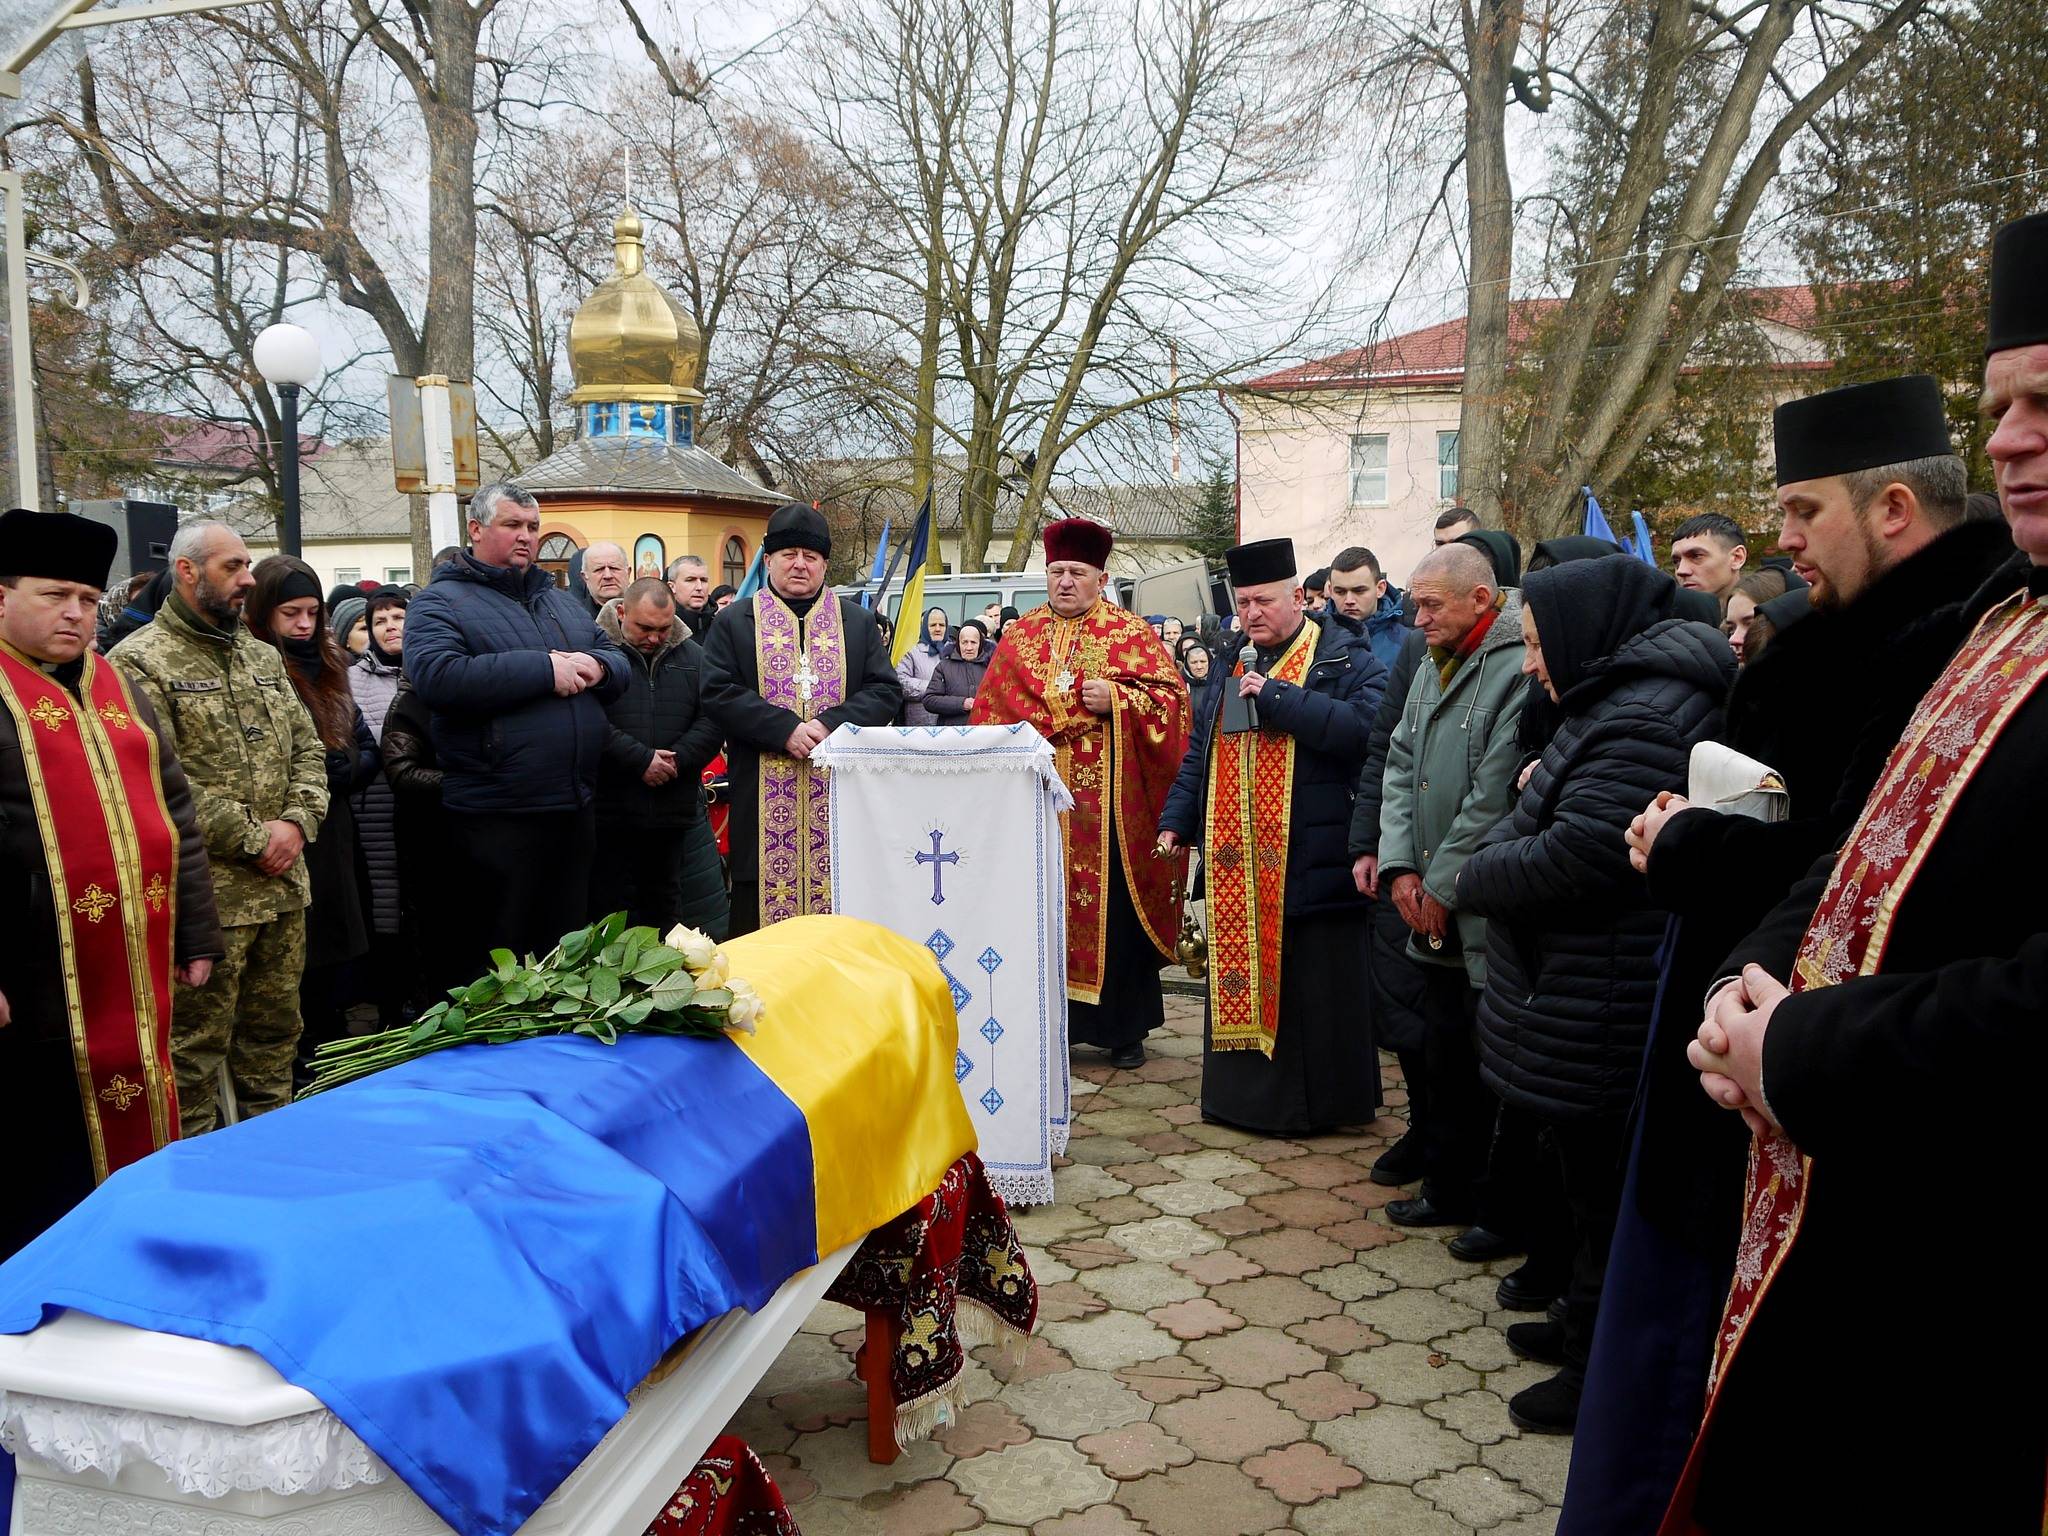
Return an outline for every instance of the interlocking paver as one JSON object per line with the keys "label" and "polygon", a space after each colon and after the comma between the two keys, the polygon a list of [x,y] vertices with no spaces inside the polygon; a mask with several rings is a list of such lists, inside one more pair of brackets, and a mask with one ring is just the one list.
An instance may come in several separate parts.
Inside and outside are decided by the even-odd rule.
{"label": "interlocking paver", "polygon": [[1120,1481],[1130,1481],[1194,1461],[1194,1453],[1155,1423],[1137,1422],[1084,1437],[1076,1441],[1076,1447],[1109,1476]]}
{"label": "interlocking paver", "polygon": [[1237,1467],[1198,1461],[1121,1486],[1116,1498],[1138,1518],[1152,1536],[1244,1536],[1283,1525],[1287,1517],[1286,1507]]}
{"label": "interlocking paver", "polygon": [[968,1457],[1022,1443],[1032,1438],[1031,1430],[1012,1408],[1001,1401],[991,1400],[968,1406],[934,1436],[950,1455]]}
{"label": "interlocking paver", "polygon": [[1207,1338],[1244,1327],[1244,1321],[1206,1296],[1202,1296],[1149,1309],[1145,1315],[1178,1339],[1189,1341]]}
{"label": "interlocking paver", "polygon": [[1262,1451],[1308,1437],[1308,1426],[1303,1420],[1251,1389],[1226,1386],[1185,1401],[1164,1405],[1154,1410],[1153,1420],[1204,1459],[1236,1464]]}
{"label": "interlocking paver", "polygon": [[1289,1335],[1334,1357],[1339,1357],[1385,1344],[1386,1338],[1361,1320],[1342,1314],[1291,1325],[1285,1330]]}
{"label": "interlocking paver", "polygon": [[1040,1435],[1068,1441],[1148,1417],[1152,1405],[1107,1372],[1080,1369],[1006,1389],[1002,1401]]}
{"label": "interlocking paver", "polygon": [[1297,1276],[1349,1260],[1353,1252],[1342,1245],[1311,1231],[1298,1228],[1283,1228],[1235,1240],[1232,1248],[1270,1273]]}
{"label": "interlocking paver", "polygon": [[1330,1371],[1318,1371],[1280,1381],[1266,1388],[1266,1394],[1306,1421],[1320,1423],[1364,1411],[1376,1406],[1378,1400],[1367,1390]]}
{"label": "interlocking paver", "polygon": [[1468,1467],[1417,1483],[1414,1491],[1475,1530],[1487,1530],[1512,1517],[1537,1511],[1541,1502],[1512,1484],[1480,1467]]}
{"label": "interlocking paver", "polygon": [[1143,1312],[1155,1307],[1195,1298],[1202,1294],[1201,1284],[1159,1262],[1142,1260],[1087,1273],[1080,1277],[1076,1284],[1102,1298],[1114,1309],[1129,1312]]}
{"label": "interlocking paver", "polygon": [[1110,1370],[1178,1352],[1178,1340],[1141,1315],[1111,1311],[1074,1322],[1045,1325],[1041,1332],[1080,1368]]}
{"label": "interlocking paver", "polygon": [[1371,1411],[1315,1426],[1314,1438],[1333,1450],[1375,1482],[1411,1485],[1437,1473],[1451,1471],[1478,1461],[1479,1452],[1456,1434],[1414,1408],[1384,1403]]}
{"label": "interlocking paver", "polygon": [[1261,1266],[1228,1249],[1221,1249],[1174,1260],[1172,1267],[1207,1287],[1254,1277],[1264,1272]]}
{"label": "interlocking paver", "polygon": [[1363,1483],[1364,1475],[1316,1442],[1307,1441],[1263,1454],[1244,1463],[1243,1471],[1262,1487],[1289,1505],[1307,1505]]}
{"label": "interlocking paver", "polygon": [[1290,1276],[1262,1275],[1255,1278],[1233,1282],[1212,1288],[1209,1295],[1253,1325],[1278,1327],[1339,1311],[1339,1303],[1299,1279]]}
{"label": "interlocking paver", "polygon": [[1183,1355],[1171,1355],[1115,1371],[1117,1378],[1154,1404],[1176,1402],[1216,1388],[1220,1385],[1220,1379]]}
{"label": "interlocking paver", "polygon": [[1271,1328],[1253,1327],[1188,1344],[1185,1353],[1218,1375],[1227,1385],[1260,1388],[1323,1368],[1325,1358],[1322,1353]]}
{"label": "interlocking paver", "polygon": [[1104,1502],[1117,1486],[1073,1446],[1057,1440],[1040,1440],[958,1462],[950,1478],[990,1519],[1023,1525]]}

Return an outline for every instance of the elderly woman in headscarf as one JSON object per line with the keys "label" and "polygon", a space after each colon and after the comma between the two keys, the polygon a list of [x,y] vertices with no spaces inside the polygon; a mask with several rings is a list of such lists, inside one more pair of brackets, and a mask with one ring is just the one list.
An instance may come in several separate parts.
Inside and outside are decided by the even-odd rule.
{"label": "elderly woman in headscarf", "polygon": [[906,650],[896,669],[905,699],[903,724],[913,726],[939,723],[926,706],[925,698],[931,678],[948,651],[949,621],[945,609],[935,606],[928,609],[922,617],[922,631],[917,641]]}
{"label": "elderly woman in headscarf", "polygon": [[1457,905],[1488,919],[1488,971],[1478,1015],[1482,1074],[1493,1094],[1540,1123],[1570,1211],[1573,1260],[1564,1322],[1515,1323],[1506,1334],[1514,1352],[1561,1370],[1510,1399],[1509,1416],[1524,1430],[1568,1434],[1576,1420],[1609,1247],[1619,1206],[1628,1109],[1635,1094],[1659,979],[1658,953],[1667,924],[1630,862],[1625,836],[1633,816],[1660,791],[1684,787],[1692,746],[1716,734],[1736,664],[1719,629],[1673,617],[1676,588],[1666,575],[1632,559],[1572,561],[1529,573],[1523,584],[1524,668],[1556,706],[1558,724],[1529,772],[1514,808],[1457,876]]}
{"label": "elderly woman in headscarf", "polygon": [[968,620],[962,624],[955,640],[932,674],[924,696],[924,706],[936,724],[965,724],[989,664],[993,647],[981,620]]}

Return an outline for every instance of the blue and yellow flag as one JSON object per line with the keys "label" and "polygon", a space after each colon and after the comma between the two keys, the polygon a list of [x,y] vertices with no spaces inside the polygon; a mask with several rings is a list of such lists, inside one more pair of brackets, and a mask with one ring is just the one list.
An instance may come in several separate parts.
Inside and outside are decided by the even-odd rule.
{"label": "blue and yellow flag", "polygon": [[897,611],[891,657],[892,663],[900,663],[910,648],[924,634],[921,619],[924,580],[928,558],[932,516],[932,496],[928,487],[923,507],[914,525],[907,547],[908,572],[902,599]]}

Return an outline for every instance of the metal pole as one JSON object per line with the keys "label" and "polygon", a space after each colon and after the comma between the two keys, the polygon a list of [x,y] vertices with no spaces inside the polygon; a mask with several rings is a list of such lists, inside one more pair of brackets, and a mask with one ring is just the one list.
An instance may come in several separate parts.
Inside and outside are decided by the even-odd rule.
{"label": "metal pole", "polygon": [[12,434],[18,505],[40,511],[40,492],[36,451],[35,387],[27,289],[23,178],[14,171],[0,171],[0,195],[5,197],[4,231],[12,408]]}
{"label": "metal pole", "polygon": [[302,555],[300,512],[298,410],[299,385],[286,384],[278,386],[282,414],[283,439],[279,464],[279,476],[281,507],[279,522],[279,546],[284,554],[296,558]]}

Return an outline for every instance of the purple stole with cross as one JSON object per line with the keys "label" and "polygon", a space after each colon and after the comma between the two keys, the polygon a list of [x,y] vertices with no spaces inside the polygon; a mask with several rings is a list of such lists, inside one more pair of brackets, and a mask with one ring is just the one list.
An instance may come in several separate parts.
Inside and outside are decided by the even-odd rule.
{"label": "purple stole with cross", "polygon": [[[758,769],[760,925],[764,927],[787,918],[832,911],[827,770],[780,752],[762,751]],[[845,699],[845,644],[838,599],[829,589],[821,592],[805,624],[765,586],[754,597],[756,664],[763,699],[808,721]]]}

